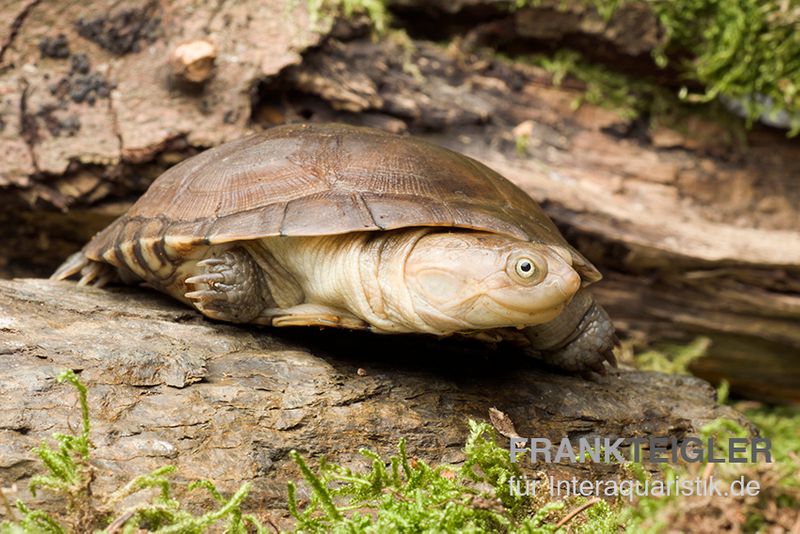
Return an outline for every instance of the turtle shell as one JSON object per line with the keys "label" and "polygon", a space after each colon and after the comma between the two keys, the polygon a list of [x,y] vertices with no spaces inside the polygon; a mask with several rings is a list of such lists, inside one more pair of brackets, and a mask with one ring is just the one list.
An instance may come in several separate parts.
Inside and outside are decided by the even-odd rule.
{"label": "turtle shell", "polygon": [[587,283],[600,279],[598,271],[565,241],[555,226],[531,197],[506,179],[474,159],[418,139],[391,134],[374,129],[337,124],[284,125],[207,150],[171,168],[154,181],[148,190],[127,212],[99,234],[84,249],[87,258],[101,262],[104,254],[114,248],[123,249],[140,240],[159,240],[180,249],[202,244],[208,245],[273,236],[313,236],[425,226],[468,228],[501,234],[528,241],[564,246],[573,253],[576,268]]}

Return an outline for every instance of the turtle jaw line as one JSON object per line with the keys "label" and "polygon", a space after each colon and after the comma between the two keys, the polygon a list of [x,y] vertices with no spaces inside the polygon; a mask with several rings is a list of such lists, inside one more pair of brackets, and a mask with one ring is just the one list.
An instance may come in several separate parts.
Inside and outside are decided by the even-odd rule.
{"label": "turtle jaw line", "polygon": [[[537,285],[541,289],[545,289],[544,293],[522,295],[520,291],[526,292],[532,288],[522,288],[505,280],[499,282],[497,273],[492,273],[478,282],[468,283],[460,295],[452,295],[450,299],[443,301],[439,299],[435,302],[423,296],[424,300],[441,314],[469,329],[485,329],[532,326],[548,322],[556,318],[571,300],[577,286],[572,289],[560,276],[558,281],[552,280],[544,287]],[[507,295],[510,290],[512,295]]]}
{"label": "turtle jaw line", "polygon": [[[519,314],[524,314],[532,319],[536,318],[534,322],[525,321],[520,323],[516,323],[512,326],[528,326],[548,322],[556,317],[564,308],[568,301],[563,301],[548,307],[539,308],[533,311],[529,308],[525,308],[514,306],[501,302],[489,295],[484,295],[484,297],[489,299],[497,305],[503,308]],[[537,319],[544,316],[545,320]]]}
{"label": "turtle jaw line", "polygon": [[[506,310],[515,315],[525,317],[513,326],[539,324],[553,320],[569,304],[579,287],[580,279],[577,275],[573,277],[562,276],[552,272],[549,277],[542,284],[537,284],[539,291],[535,294],[522,295],[515,292],[510,296],[485,290],[478,296],[478,302],[487,299],[492,302],[492,308]],[[510,289],[506,285],[503,289]]]}

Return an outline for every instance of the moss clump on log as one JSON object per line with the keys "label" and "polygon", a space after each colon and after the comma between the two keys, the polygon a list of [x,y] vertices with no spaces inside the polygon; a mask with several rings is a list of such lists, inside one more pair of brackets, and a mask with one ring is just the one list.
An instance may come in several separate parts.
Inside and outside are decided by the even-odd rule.
{"label": "moss clump on log", "polygon": [[743,106],[749,122],[763,116],[777,121],[781,112],[785,113],[793,134],[800,132],[800,35],[797,31],[800,20],[800,2],[779,0],[744,0],[736,2],[721,0],[681,0],[673,2],[650,2],[666,32],[664,46],[656,52],[656,60],[661,65],[666,64],[670,51],[689,50],[695,57],[684,64],[686,73],[705,85],[705,93],[692,95],[685,88],[682,93],[685,97],[706,101],[722,96],[737,99]]}
{"label": "moss clump on log", "polygon": [[357,15],[365,15],[369,20],[376,33],[381,35],[387,29],[390,17],[387,9],[385,0],[307,0],[308,11],[312,22],[311,26],[314,27],[322,20],[326,17],[333,15],[342,15],[347,18]]}
{"label": "moss clump on log", "polygon": [[[691,127],[692,119],[697,116],[720,127],[713,129],[714,141],[726,146],[736,143],[743,144],[746,138],[746,131],[740,119],[733,116],[717,101],[698,103],[681,100],[675,92],[656,83],[617,72],[589,60],[576,50],[562,49],[552,54],[535,54],[510,58],[500,57],[507,60],[532,64],[542,68],[552,75],[552,84],[560,88],[567,77],[577,80],[584,86],[572,102],[572,108],[577,109],[585,103],[613,110],[625,121],[633,121],[640,118],[645,118],[651,129],[666,127],[698,141],[707,141],[710,134]],[[528,135],[516,136],[518,156],[527,155]]]}
{"label": "moss clump on log", "polygon": [[[800,0],[743,0],[736,2],[721,0],[677,0],[673,2],[645,0],[657,17],[664,32],[660,45],[652,52],[656,63],[661,67],[676,63],[688,83],[680,89],[680,97],[691,102],[708,102],[721,98],[743,115],[749,124],[758,119],[768,123],[788,127],[792,136],[800,132],[800,34],[796,31],[800,24]],[[592,6],[606,19],[610,19],[621,5],[634,0],[581,0]],[[516,0],[516,8],[540,5],[542,0]],[[696,93],[689,84],[701,84],[705,89]]]}

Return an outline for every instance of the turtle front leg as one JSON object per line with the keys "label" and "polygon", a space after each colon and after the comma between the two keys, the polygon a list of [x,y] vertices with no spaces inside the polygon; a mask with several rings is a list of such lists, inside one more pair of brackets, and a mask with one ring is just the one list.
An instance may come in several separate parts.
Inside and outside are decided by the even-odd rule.
{"label": "turtle front leg", "polygon": [[271,303],[264,301],[266,284],[259,266],[247,250],[241,247],[225,249],[215,253],[212,248],[212,256],[197,262],[195,270],[198,273],[185,279],[187,289],[193,285],[193,289],[183,294],[199,311],[210,318],[239,323],[249,322],[258,317],[262,310]]}
{"label": "turtle front leg", "polygon": [[617,364],[613,351],[614,346],[619,344],[612,322],[606,312],[596,303],[591,295],[585,291],[579,291],[564,311],[554,320],[548,323],[527,328],[523,331],[531,344],[531,348],[538,358],[555,367],[572,372],[585,373],[592,371],[602,374],[606,373],[605,361],[616,368]]}

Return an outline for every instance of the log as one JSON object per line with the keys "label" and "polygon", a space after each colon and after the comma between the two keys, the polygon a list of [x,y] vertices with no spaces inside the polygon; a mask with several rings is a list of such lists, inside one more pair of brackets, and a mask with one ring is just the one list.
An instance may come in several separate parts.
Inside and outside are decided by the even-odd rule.
{"label": "log", "polygon": [[[14,2],[4,9],[11,23],[0,36],[0,203],[0,276],[43,276],[126,208],[162,170],[204,148],[280,122],[336,120],[419,134],[485,161],[538,199],[571,241],[607,275],[596,294],[624,334],[648,342],[668,339],[683,342],[701,334],[713,339],[708,353],[692,369],[712,381],[727,379],[735,394],[776,402],[800,402],[800,202],[798,142],[761,126],[736,143],[727,124],[692,115],[683,129],[626,117],[617,112],[588,105],[572,108],[583,87],[569,77],[560,87],[541,69],[459,45],[458,38],[447,48],[428,39],[467,35],[489,45],[505,34],[522,53],[542,41],[574,39],[611,61],[646,71],[647,53],[657,44],[658,28],[642,4],[627,4],[609,22],[579,3],[545,2],[536,7],[509,13],[508,2],[489,0],[421,3],[414,0],[393,2],[399,20],[416,38],[396,33],[374,41],[362,19],[340,20],[308,13],[306,4],[281,0],[251,10],[247,2],[224,2],[213,8],[190,9],[190,2],[131,2],[122,9],[100,0],[76,4],[45,1]],[[209,50],[201,82],[183,79],[185,48]]]}
{"label": "log", "polygon": [[[731,407],[716,405],[714,388],[698,378],[623,369],[592,380],[550,372],[508,348],[493,350],[483,345],[423,337],[381,336],[340,331],[280,330],[215,323],[152,290],[141,288],[93,289],[67,282],[27,279],[0,282],[0,376],[0,486],[16,485],[27,502],[37,502],[25,493],[26,482],[39,468],[30,450],[53,432],[80,427],[75,390],[53,378],[66,367],[77,371],[88,386],[92,420],[93,462],[97,469],[96,496],[166,463],[178,466],[178,481],[209,477],[225,491],[233,491],[244,481],[254,482],[248,506],[280,523],[286,516],[286,480],[301,478],[287,454],[293,448],[315,461],[321,457],[355,466],[360,466],[358,448],[366,447],[388,456],[404,437],[411,455],[434,463],[461,461],[468,419],[487,420],[490,407],[509,415],[520,435],[555,438],[588,436],[667,436],[679,439],[696,433],[701,426],[721,416],[748,425]],[[568,469],[585,478],[623,474],[619,463],[592,467],[540,465],[543,470]],[[196,492],[181,497],[190,505],[198,503]],[[47,501],[46,491],[37,498],[49,507],[61,504]]]}

